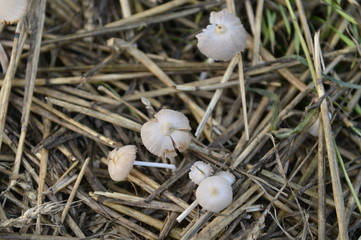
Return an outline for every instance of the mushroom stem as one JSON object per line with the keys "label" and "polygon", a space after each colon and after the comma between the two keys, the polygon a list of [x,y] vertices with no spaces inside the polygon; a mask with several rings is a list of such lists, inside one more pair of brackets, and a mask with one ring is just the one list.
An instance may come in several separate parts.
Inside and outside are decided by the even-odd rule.
{"label": "mushroom stem", "polygon": [[[197,140],[200,136],[211,114],[218,102],[218,101],[222,94],[223,90],[222,88],[216,90],[206,110],[200,123],[199,124],[195,134]],[[237,64],[238,61],[241,56],[239,55],[235,55],[237,56],[233,57],[226,70],[222,78],[221,83],[226,83],[230,79],[234,69]]]}
{"label": "mushroom stem", "polygon": [[177,222],[181,222],[198,204],[198,201],[196,200],[186,209],[176,218]]}
{"label": "mushroom stem", "polygon": [[175,170],[176,168],[177,167],[173,164],[157,163],[152,162],[138,161],[134,161],[134,164],[132,165],[145,166],[150,167],[165,168]]}

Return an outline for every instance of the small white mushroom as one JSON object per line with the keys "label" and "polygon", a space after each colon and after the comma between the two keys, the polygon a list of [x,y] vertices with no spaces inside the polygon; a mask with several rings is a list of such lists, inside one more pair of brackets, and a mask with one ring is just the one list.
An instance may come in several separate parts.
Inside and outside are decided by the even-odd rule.
{"label": "small white mushroom", "polygon": [[230,13],[227,9],[223,9],[222,11],[218,12],[210,12],[210,24],[200,33],[196,35],[198,42],[197,46],[202,53],[208,57],[217,60],[228,61],[238,53],[245,49],[247,37],[246,32],[239,18]]}
{"label": "small white mushroom", "polygon": [[144,145],[147,149],[149,151],[155,155],[161,157],[172,158],[177,155],[176,150],[177,149],[181,152],[185,151],[188,148],[191,141],[191,136],[189,132],[191,129],[188,118],[184,114],[180,112],[168,109],[163,109],[154,115],[154,118],[150,120],[143,125],[141,129],[141,138]]}
{"label": "small white mushroom", "polygon": [[135,161],[137,148],[133,145],[127,145],[120,148],[117,148],[109,152],[108,159],[108,172],[112,180],[116,181],[120,181],[126,178],[133,167],[133,165],[164,168],[175,169],[175,165],[171,164],[167,164],[150,162],[139,161]]}
{"label": "small white mushroom", "polygon": [[199,185],[196,191],[196,200],[175,219],[180,222],[199,204],[203,209],[214,212],[219,212],[226,208],[232,201],[233,197],[233,191],[230,183],[224,178],[220,176],[212,176],[203,180]]}
{"label": "small white mushroom", "polygon": [[27,0],[0,0],[0,23],[10,24],[18,21],[24,14],[27,7]]}
{"label": "small white mushroom", "polygon": [[[320,121],[318,117],[310,127],[309,126],[308,133],[311,135],[315,137],[319,136],[318,135],[319,126],[320,122]],[[329,112],[328,114],[330,119],[332,119],[332,114]]]}
{"label": "small white mushroom", "polygon": [[219,176],[225,178],[231,185],[235,183],[236,179],[234,175],[229,171],[219,171],[221,172],[217,172],[215,175],[215,176]]}
{"label": "small white mushroom", "polygon": [[208,164],[202,161],[197,161],[191,166],[189,174],[189,178],[196,184],[198,185],[205,179],[213,174],[213,168]]}
{"label": "small white mushroom", "polygon": [[225,178],[218,176],[211,176],[202,181],[196,191],[196,197],[199,204],[204,209],[213,212],[219,212],[226,208],[232,201],[233,197],[233,193],[231,185]]}

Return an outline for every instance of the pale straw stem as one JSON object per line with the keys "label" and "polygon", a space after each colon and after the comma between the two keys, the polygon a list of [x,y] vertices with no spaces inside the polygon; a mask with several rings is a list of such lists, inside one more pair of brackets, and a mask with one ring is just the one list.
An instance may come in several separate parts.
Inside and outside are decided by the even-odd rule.
{"label": "pale straw stem", "polygon": [[196,200],[190,205],[188,205],[190,206],[186,209],[176,218],[177,222],[181,222],[197,205],[198,207],[198,201]]}
{"label": "pale straw stem", "polygon": [[236,13],[236,9],[235,5],[234,0],[226,0],[226,4],[227,8],[231,14],[232,13],[233,15],[237,15]]}
{"label": "pale straw stem", "polygon": [[245,6],[248,19],[248,20],[252,34],[255,35],[255,19],[252,6],[250,0],[246,0],[245,2]]}
{"label": "pale straw stem", "polygon": [[246,140],[247,142],[249,139],[249,129],[248,125],[247,108],[246,100],[245,85],[244,78],[243,65],[242,56],[240,56],[239,59],[238,65],[240,89],[242,101],[242,103],[243,117],[245,130]]}
{"label": "pale straw stem", "polygon": [[4,73],[6,73],[9,63],[9,60],[5,51],[1,43],[0,44],[0,63]]}
{"label": "pale straw stem", "polygon": [[150,167],[165,168],[175,170],[176,168],[177,167],[173,164],[158,163],[152,162],[138,161],[134,161],[134,164],[132,165],[143,166]]}
{"label": "pale straw stem", "polygon": [[[223,89],[217,89],[214,94],[210,102],[202,119],[196,131],[195,136],[197,138],[199,137],[204,128],[206,124],[221,95],[223,91]],[[226,70],[221,81],[221,83],[223,83],[227,82],[230,78],[237,63],[239,58],[240,58],[240,54],[238,54],[234,57],[233,57]]]}
{"label": "pale straw stem", "polygon": [[[120,0],[121,9],[123,17],[123,19],[130,17],[132,14],[129,0]],[[127,39],[129,39],[134,36],[134,31],[132,30],[128,30],[127,32],[126,30],[126,35]]]}
{"label": "pale straw stem", "polygon": [[261,25],[263,10],[264,4],[264,0],[261,0],[257,1],[256,15],[255,20],[254,42],[252,65],[256,65],[258,63],[259,59],[261,44]]}
{"label": "pale straw stem", "polygon": [[77,179],[75,183],[69,196],[66,204],[63,210],[61,215],[60,222],[63,223],[68,213],[68,211],[70,207],[77,192],[79,186],[87,168],[90,161],[90,158],[87,158],[84,162],[82,167],[80,171]]}
{"label": "pale straw stem", "polygon": [[[334,144],[334,138],[332,129],[328,113],[329,113],[327,103],[326,101],[322,101],[320,108],[321,117],[327,153],[327,157],[329,165],[334,200],[339,232],[337,237],[342,240],[349,239],[345,214],[345,207],[342,186],[340,178],[340,170],[338,165],[337,160],[336,152]],[[319,40],[319,32],[317,32],[314,37],[314,48],[315,52],[314,55],[315,75],[313,79],[316,87],[319,98],[325,95],[325,89],[322,80],[322,72],[320,63],[322,56]]]}

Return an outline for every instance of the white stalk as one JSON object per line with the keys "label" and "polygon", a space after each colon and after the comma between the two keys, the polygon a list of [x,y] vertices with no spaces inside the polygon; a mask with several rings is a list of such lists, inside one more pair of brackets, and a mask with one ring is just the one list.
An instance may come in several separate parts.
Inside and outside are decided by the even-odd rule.
{"label": "white stalk", "polygon": [[198,206],[198,201],[196,200],[190,205],[188,205],[190,206],[186,209],[176,218],[177,222],[181,222],[196,206]]}
{"label": "white stalk", "polygon": [[138,161],[134,161],[133,165],[141,166],[154,167],[161,168],[165,168],[175,170],[176,168],[177,167],[173,164],[158,163],[152,162]]}
{"label": "white stalk", "polygon": [[239,76],[240,90],[242,101],[242,105],[244,124],[246,138],[246,141],[250,140],[249,139],[249,135],[248,118],[247,111],[246,96],[245,89],[244,74],[242,56],[239,57],[238,67],[239,66],[238,71],[239,69]]}
{"label": "white stalk", "polygon": [[[223,91],[223,89],[217,89],[214,94],[210,102],[202,119],[198,126],[197,131],[196,129],[195,137],[198,139],[206,124],[213,110],[218,102],[219,99]],[[240,56],[238,53],[237,55],[233,57],[226,70],[221,81],[221,83],[225,83],[226,82],[230,79],[234,69],[237,64],[239,60]]]}

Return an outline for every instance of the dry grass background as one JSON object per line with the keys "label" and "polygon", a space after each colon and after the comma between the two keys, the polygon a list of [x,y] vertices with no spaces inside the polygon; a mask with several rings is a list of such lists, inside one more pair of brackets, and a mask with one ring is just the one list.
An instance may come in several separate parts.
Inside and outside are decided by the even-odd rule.
{"label": "dry grass background", "polygon": [[[360,34],[360,7],[356,1],[244,0],[211,1],[93,0],[33,0],[25,17],[17,25],[0,25],[1,61],[4,70],[0,74],[0,193],[0,239],[299,239],[359,239],[361,226],[360,186],[361,182]],[[164,170],[135,167],[124,182],[112,182],[107,173],[106,156],[112,148],[128,144],[138,145],[138,160],[167,162],[150,154],[142,145],[139,133],[141,125],[153,115],[152,109],[171,108],[185,113],[190,119],[194,134],[215,92],[222,93],[201,136],[193,141],[189,149],[174,160],[178,170],[174,173]],[[249,34],[246,50],[242,53],[250,138],[246,141],[237,68],[227,82],[220,82],[229,63],[208,61],[197,49],[195,35],[208,24],[209,13],[226,7],[236,12]],[[174,220],[194,199],[195,186],[187,176],[190,165],[198,159],[210,163],[217,169],[229,169],[237,176],[232,204],[221,213],[213,214],[198,207],[180,224]],[[317,117],[321,120],[318,137],[311,136],[306,130]]]}

